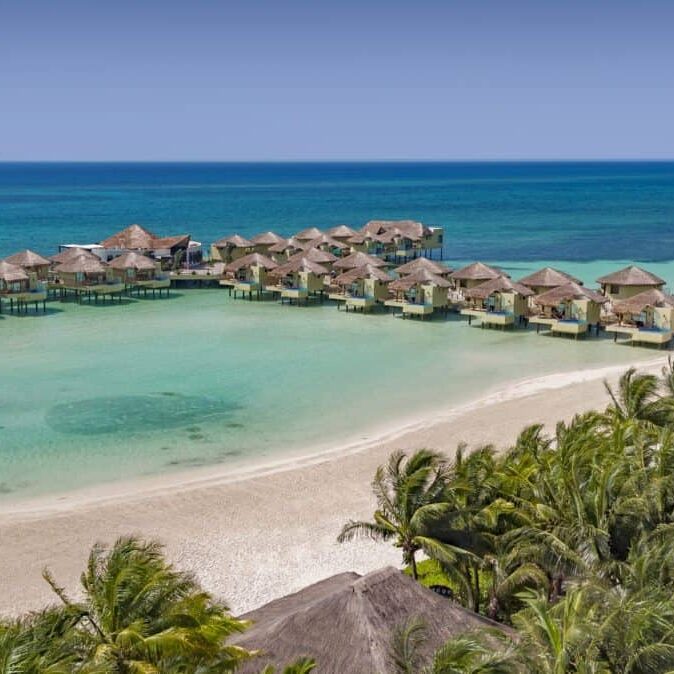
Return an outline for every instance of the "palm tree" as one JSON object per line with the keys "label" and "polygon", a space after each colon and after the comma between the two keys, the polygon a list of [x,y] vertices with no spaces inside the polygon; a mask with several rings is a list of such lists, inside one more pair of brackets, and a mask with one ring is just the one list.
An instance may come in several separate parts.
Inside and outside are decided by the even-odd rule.
{"label": "palm tree", "polygon": [[224,604],[215,601],[201,589],[191,575],[177,571],[164,560],[161,546],[153,542],[144,542],[132,536],[118,539],[110,549],[98,544],[91,550],[86,569],[81,577],[84,599],[80,602],[71,601],[49,572],[44,572],[45,578],[62,603],[64,614],[76,617],[76,632],[73,639],[73,645],[83,671],[119,673],[169,671],[187,674],[193,672],[232,672],[240,662],[253,654],[243,649],[226,643],[227,637],[246,628],[247,622],[232,618]]}
{"label": "palm tree", "polygon": [[429,523],[441,515],[447,516],[446,489],[447,465],[439,454],[422,448],[408,457],[401,451],[394,452],[387,463],[377,469],[372,485],[378,508],[374,514],[373,521],[349,521],[338,536],[338,542],[344,542],[359,536],[371,537],[376,540],[393,540],[395,545],[402,550],[403,562],[411,567],[413,578],[418,579],[416,553],[422,549],[430,556],[448,563],[455,561],[457,557],[466,554],[463,550],[441,542],[429,535]]}
{"label": "palm tree", "polygon": [[616,391],[605,381],[605,387],[611,401],[606,411],[607,418],[612,421],[639,421],[648,422],[658,426],[665,425],[671,417],[671,406],[663,403],[662,398],[659,394],[660,382],[655,375],[647,374],[639,374],[635,368],[630,368],[620,377]]}
{"label": "palm tree", "polygon": [[[308,674],[314,670],[317,664],[313,660],[304,658],[293,664],[287,666],[282,670],[282,674]],[[261,670],[260,674],[276,674],[276,669],[270,665]]]}

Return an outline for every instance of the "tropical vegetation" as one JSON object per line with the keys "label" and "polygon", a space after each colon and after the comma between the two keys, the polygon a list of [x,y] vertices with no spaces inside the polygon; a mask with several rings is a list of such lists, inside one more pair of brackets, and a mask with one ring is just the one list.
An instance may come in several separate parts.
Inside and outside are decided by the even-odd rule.
{"label": "tropical vegetation", "polygon": [[403,625],[392,658],[396,672],[416,671],[443,674],[453,672],[614,673],[661,673],[674,671],[674,368],[671,361],[659,377],[628,369],[615,389],[607,385],[609,403],[605,410],[589,412],[559,423],[549,436],[539,424],[524,429],[511,448],[498,452],[490,445],[469,453],[461,446],[452,462],[424,449],[407,456],[397,451],[376,473],[372,487],[378,504],[372,520],[345,524],[339,540],[363,536],[394,542],[411,574],[424,582],[427,570],[433,584],[444,583],[463,604],[510,628],[511,638],[490,632],[466,635],[445,645],[431,662],[418,663],[423,625]]}

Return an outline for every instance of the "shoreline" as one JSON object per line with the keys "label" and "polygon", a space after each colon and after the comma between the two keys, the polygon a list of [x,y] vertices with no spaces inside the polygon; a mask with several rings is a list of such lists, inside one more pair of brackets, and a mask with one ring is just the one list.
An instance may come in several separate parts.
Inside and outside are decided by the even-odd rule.
{"label": "shoreline", "polygon": [[284,473],[359,453],[426,427],[445,423],[479,408],[503,402],[514,401],[547,391],[562,388],[574,384],[595,381],[620,374],[630,367],[648,370],[653,367],[661,368],[666,362],[666,357],[659,356],[648,359],[641,359],[625,364],[610,365],[584,370],[573,370],[520,379],[503,386],[494,386],[478,397],[457,405],[444,404],[424,415],[415,415],[394,423],[388,422],[360,431],[361,439],[347,439],[326,444],[324,448],[312,452],[307,448],[293,452],[286,452],[271,461],[268,457],[252,457],[228,462],[106,483],[101,483],[63,492],[58,492],[0,502],[0,522],[8,518],[37,518],[78,509],[124,501],[142,500],[168,492],[195,490],[206,487],[231,484],[278,473]]}
{"label": "shoreline", "polygon": [[[451,457],[459,443],[468,441],[470,449],[492,443],[499,449],[508,445],[527,424],[542,423],[550,432],[559,419],[569,420],[574,414],[608,404],[602,380],[614,381],[630,365],[624,364],[524,379],[474,400],[416,420],[414,424],[360,444],[312,457],[286,459],[279,465],[251,468],[228,478],[214,476],[161,484],[143,490],[58,503],[54,510],[26,509],[0,513],[0,536],[5,554],[0,556],[0,614],[10,615],[40,608],[54,600],[40,574],[47,565],[74,598],[90,546],[97,541],[110,543],[119,536],[134,533],[164,542],[168,556],[179,568],[192,571],[207,591],[228,601],[235,613],[241,613],[314,582],[341,571],[367,572],[388,564],[400,567],[399,552],[391,546],[367,540],[338,545],[335,539],[342,525],[349,519],[369,518],[374,507],[370,484],[375,469],[395,449],[408,451],[421,447],[433,448]],[[667,359],[663,356],[633,361],[642,370],[658,372]]]}

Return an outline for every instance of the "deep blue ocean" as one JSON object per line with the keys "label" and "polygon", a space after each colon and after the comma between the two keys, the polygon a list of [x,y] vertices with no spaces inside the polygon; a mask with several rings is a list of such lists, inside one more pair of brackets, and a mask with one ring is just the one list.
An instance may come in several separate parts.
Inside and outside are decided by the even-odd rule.
{"label": "deep blue ocean", "polygon": [[370,219],[413,219],[446,227],[445,257],[451,259],[583,261],[625,259],[652,261],[674,260],[674,162],[575,163],[143,163],[0,163],[0,257],[27,247],[51,255],[60,243],[93,243],[131,223],[139,223],[160,234],[188,233],[205,244],[235,231],[247,236],[270,228],[285,236],[313,224],[321,228],[343,223],[360,226]]}

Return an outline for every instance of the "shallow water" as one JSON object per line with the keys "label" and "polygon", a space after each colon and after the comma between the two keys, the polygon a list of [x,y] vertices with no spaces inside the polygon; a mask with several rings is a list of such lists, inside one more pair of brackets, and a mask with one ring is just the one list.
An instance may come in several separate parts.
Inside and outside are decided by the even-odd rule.
{"label": "shallow water", "polygon": [[[362,439],[388,423],[397,423],[446,405],[462,403],[516,379],[649,358],[655,352],[622,347],[605,338],[580,341],[550,338],[531,331],[500,332],[470,327],[456,316],[430,321],[401,320],[385,313],[366,316],[338,312],[333,305],[283,308],[276,303],[233,300],[223,290],[183,290],[166,299],[91,306],[50,302],[48,315],[0,316],[3,355],[0,367],[0,498],[17,499],[134,477],[261,457],[278,457],[288,451],[318,451],[337,442]],[[534,269],[518,262],[518,275]],[[674,279],[672,267],[657,269]]]}

